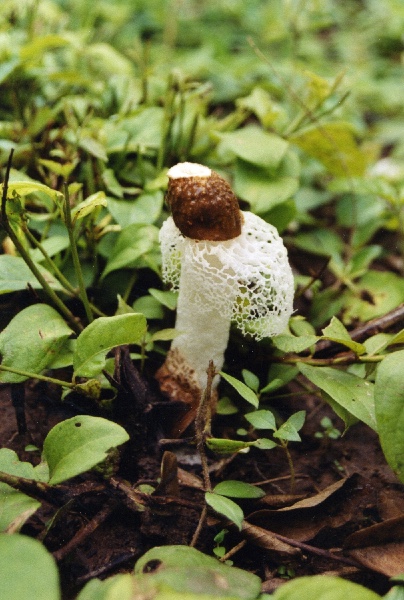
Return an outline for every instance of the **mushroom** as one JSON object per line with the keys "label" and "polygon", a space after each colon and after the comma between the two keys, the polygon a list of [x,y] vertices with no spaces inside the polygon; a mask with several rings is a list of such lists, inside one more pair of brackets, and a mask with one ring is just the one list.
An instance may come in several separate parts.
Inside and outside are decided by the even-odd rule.
{"label": "mushroom", "polygon": [[[243,334],[248,334],[258,340],[281,333],[286,327],[293,310],[294,284],[286,249],[275,227],[269,224],[253,213],[240,211],[237,199],[228,183],[219,175],[206,166],[185,162],[172,167],[168,172],[169,184],[166,199],[173,215],[164,222],[160,232],[163,279],[179,292],[175,327],[179,334],[173,341],[164,364],[156,373],[161,390],[174,400],[180,400],[195,409],[206,386],[208,365],[212,360],[217,372],[222,368],[229,337],[230,328],[232,321]],[[219,382],[219,375],[215,375],[211,389],[215,391]],[[193,420],[191,416],[178,427],[183,430]]]}

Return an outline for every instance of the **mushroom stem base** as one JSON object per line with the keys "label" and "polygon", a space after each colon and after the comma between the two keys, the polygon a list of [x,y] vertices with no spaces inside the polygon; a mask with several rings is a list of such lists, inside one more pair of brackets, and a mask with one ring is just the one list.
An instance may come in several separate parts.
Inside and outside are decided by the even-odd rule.
{"label": "mushroom stem base", "polygon": [[[194,421],[204,390],[200,385],[193,369],[187,363],[177,348],[171,348],[168,353],[165,362],[156,373],[155,376],[159,384],[161,391],[171,400],[179,403],[178,417],[169,434],[174,438],[179,437]],[[210,403],[211,411],[213,414],[217,401],[217,391],[213,390],[211,396]]]}

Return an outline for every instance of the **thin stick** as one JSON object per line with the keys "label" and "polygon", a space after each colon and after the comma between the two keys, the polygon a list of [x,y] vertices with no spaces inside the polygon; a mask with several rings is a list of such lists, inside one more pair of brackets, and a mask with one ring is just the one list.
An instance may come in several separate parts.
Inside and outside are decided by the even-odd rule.
{"label": "thin stick", "polygon": [[64,558],[90,535],[106,520],[116,507],[116,503],[105,505],[95,516],[78,531],[68,543],[57,551],[53,552],[53,556],[57,562]]}
{"label": "thin stick", "polygon": [[[206,437],[210,432],[210,428],[209,409],[211,400],[212,386],[213,379],[216,373],[213,361],[210,361],[207,371],[207,384],[200,401],[195,419],[195,432],[196,446],[200,456],[205,491],[211,491],[212,488],[210,479],[209,468],[205,448],[205,443]],[[207,516],[207,505],[205,504],[201,512],[197,527],[190,544],[193,548],[196,544]]]}

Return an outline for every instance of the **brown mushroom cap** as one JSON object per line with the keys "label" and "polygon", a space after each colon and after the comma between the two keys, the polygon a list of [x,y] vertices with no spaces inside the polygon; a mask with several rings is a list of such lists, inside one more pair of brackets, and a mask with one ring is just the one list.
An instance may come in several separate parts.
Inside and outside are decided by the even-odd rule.
{"label": "brown mushroom cap", "polygon": [[199,240],[222,241],[234,238],[241,234],[241,214],[237,199],[227,181],[212,170],[210,176],[202,176],[170,177],[166,200],[171,210],[174,222],[183,235],[192,239]]}

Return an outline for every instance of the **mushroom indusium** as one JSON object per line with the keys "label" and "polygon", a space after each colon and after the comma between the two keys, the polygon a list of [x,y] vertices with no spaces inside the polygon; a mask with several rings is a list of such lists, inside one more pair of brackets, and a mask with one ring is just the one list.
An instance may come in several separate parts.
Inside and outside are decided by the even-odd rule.
{"label": "mushroom indusium", "polygon": [[[162,391],[173,400],[185,402],[193,413],[207,384],[207,369],[212,360],[216,371],[221,371],[229,338],[230,328],[232,321],[243,334],[248,334],[258,340],[283,333],[293,310],[294,281],[285,246],[275,227],[251,212],[241,211],[236,197],[226,180],[206,166],[185,162],[173,166],[168,172],[169,182],[166,200],[172,214],[163,224],[160,233],[163,281],[172,284],[172,289],[179,292],[175,328],[179,333],[172,343],[164,364],[155,374]],[[192,416],[178,426],[179,435],[192,420]],[[212,390],[216,389],[220,379],[218,375],[213,378]]]}

